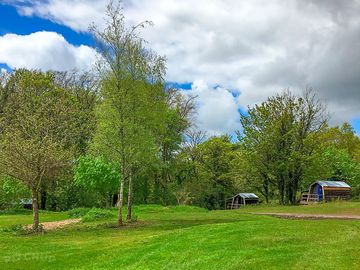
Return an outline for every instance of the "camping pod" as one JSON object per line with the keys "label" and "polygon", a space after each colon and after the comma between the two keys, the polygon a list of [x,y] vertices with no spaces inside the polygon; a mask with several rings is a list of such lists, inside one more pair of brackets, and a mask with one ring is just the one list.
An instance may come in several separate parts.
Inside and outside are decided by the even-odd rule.
{"label": "camping pod", "polygon": [[259,197],[253,193],[239,193],[234,196],[230,198],[226,199],[225,204],[225,209],[237,209],[241,207],[241,206],[245,206],[251,204],[255,204],[259,203]]}
{"label": "camping pod", "polygon": [[307,201],[310,202],[331,201],[334,200],[349,200],[351,197],[351,187],[346,183],[342,181],[317,181],[312,184],[311,184],[309,188],[309,192],[307,197]]}

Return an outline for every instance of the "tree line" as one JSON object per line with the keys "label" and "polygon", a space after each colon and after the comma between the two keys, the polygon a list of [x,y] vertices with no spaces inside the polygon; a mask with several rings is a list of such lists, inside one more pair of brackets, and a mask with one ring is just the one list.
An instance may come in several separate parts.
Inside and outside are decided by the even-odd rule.
{"label": "tree line", "polygon": [[34,218],[33,227],[36,231],[39,227],[39,209],[65,210],[77,207],[111,207],[116,205],[118,209],[118,226],[123,225],[123,209],[126,202],[126,222],[132,222],[132,203],[193,204],[210,209],[221,209],[226,198],[238,192],[254,192],[260,194],[263,201],[268,202],[276,200],[281,204],[296,204],[299,197],[299,192],[307,188],[310,183],[319,179],[331,179],[344,180],[353,186],[355,197],[360,195],[360,141],[351,126],[346,123],[339,127],[330,127],[325,105],[317,99],[314,90],[306,89],[300,97],[288,90],[269,98],[262,103],[248,109],[246,114],[238,114],[243,127],[236,134],[210,137],[203,131],[197,130],[193,120],[196,115],[195,97],[184,95],[180,90],[168,87],[165,80],[166,60],[148,48],[139,31],[150,23],[146,21],[128,28],[120,6],[110,4],[107,10],[107,26],[103,29],[91,28],[96,47],[100,57],[95,70],[89,73],[42,71],[20,69],[1,75],[0,84],[0,208],[11,208],[22,198],[31,198]]}

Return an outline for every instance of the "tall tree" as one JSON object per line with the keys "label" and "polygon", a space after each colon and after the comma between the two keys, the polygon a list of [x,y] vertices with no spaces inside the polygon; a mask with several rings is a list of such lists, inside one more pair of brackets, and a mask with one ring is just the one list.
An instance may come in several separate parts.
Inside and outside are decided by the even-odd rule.
{"label": "tall tree", "polygon": [[232,163],[235,157],[235,151],[236,145],[232,143],[229,136],[223,136],[219,137],[214,137],[199,145],[200,156],[199,163],[199,172],[202,178],[207,180],[207,186],[205,189],[205,204],[208,209],[218,209],[223,207],[223,204],[226,198],[234,194],[235,190],[235,183],[232,171]]}
{"label": "tall tree", "polygon": [[[98,101],[98,97],[97,93],[98,89],[98,80],[93,72],[88,72],[64,71],[62,72],[53,72],[55,85],[66,90],[72,97],[77,107],[77,126],[73,144],[75,155],[75,159],[82,155],[85,155],[88,151],[89,145],[94,134],[96,124],[95,119],[95,106]],[[69,204],[72,199],[73,202],[75,197],[70,190],[76,193],[75,189],[79,189],[79,187],[74,185],[73,178],[73,170],[67,170],[65,175],[62,176],[63,181],[53,181],[49,186],[43,185],[40,192],[40,208],[44,209],[49,206],[53,209],[57,209],[70,206]],[[64,193],[66,193],[71,200],[59,194],[60,189]]]}
{"label": "tall tree", "polygon": [[191,119],[194,112],[195,111],[194,96],[187,96],[177,89],[171,88],[166,90],[166,109],[164,115],[162,129],[158,128],[156,134],[159,151],[158,170],[155,170],[154,183],[153,201],[157,203],[166,203],[168,199],[169,195],[168,187],[174,182],[176,157],[181,150],[185,134],[188,130],[192,123]]}
{"label": "tall tree", "polygon": [[54,82],[54,74],[50,72],[45,73],[34,71],[16,70],[7,81],[5,89],[12,88],[0,115],[0,156],[1,172],[14,179],[22,181],[31,191],[33,208],[33,229],[38,231],[39,225],[38,198],[42,186],[57,177],[65,167],[70,166],[74,151],[73,146],[76,135],[78,110],[76,102],[68,91],[56,86]]}
{"label": "tall tree", "polygon": [[356,186],[360,187],[360,159],[359,161],[360,139],[356,135],[352,127],[349,124],[345,123],[339,127],[326,127],[321,133],[317,141],[317,146],[310,160],[309,166],[307,166],[305,171],[306,183],[308,185],[316,179],[335,179],[345,181],[347,182],[355,188]]}
{"label": "tall tree", "polygon": [[98,126],[94,141],[94,146],[111,160],[120,164],[121,178],[119,189],[118,214],[118,226],[123,224],[122,212],[125,180],[128,184],[128,198],[127,221],[131,221],[131,213],[133,180],[146,163],[155,158],[157,149],[154,133],[156,129],[161,128],[162,122],[162,116],[165,106],[165,97],[163,89],[163,79],[165,71],[165,59],[159,56],[144,46],[144,41],[139,35],[139,29],[144,27],[150,22],[144,22],[128,29],[120,4],[116,5],[111,3],[107,9],[107,24],[104,30],[98,30],[93,26],[92,31],[97,43],[97,48],[102,57],[99,63],[101,78],[101,101],[97,109]]}
{"label": "tall tree", "polygon": [[242,115],[241,120],[244,130],[240,138],[245,148],[248,152],[247,156],[252,164],[258,168],[258,175],[267,189],[271,185],[276,185],[278,193],[278,197],[281,204],[287,203],[296,204],[296,194],[300,187],[303,177],[304,169],[316,145],[316,137],[319,136],[321,130],[326,126],[327,118],[324,105],[316,98],[312,90],[310,89],[305,92],[303,96],[299,97],[288,91],[270,98],[267,101],[248,110],[248,115]]}

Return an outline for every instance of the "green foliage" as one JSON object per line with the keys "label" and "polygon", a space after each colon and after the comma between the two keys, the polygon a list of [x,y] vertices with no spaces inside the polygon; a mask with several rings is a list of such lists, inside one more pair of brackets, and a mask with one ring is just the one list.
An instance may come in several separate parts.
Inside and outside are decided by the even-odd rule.
{"label": "green foliage", "polygon": [[232,143],[227,135],[219,137],[213,137],[206,141],[195,145],[189,142],[188,146],[184,147],[177,158],[177,163],[178,171],[176,172],[178,181],[172,188],[174,196],[176,197],[178,204],[192,203],[210,209],[223,209],[225,198],[229,197],[236,191],[235,186],[234,162],[237,145]]}
{"label": "green foliage", "polygon": [[73,209],[72,209],[68,211],[68,215],[72,218],[80,218],[86,215],[91,209],[92,208],[75,208]]}
{"label": "green foliage", "polygon": [[360,164],[352,159],[350,155],[346,150],[342,149],[331,148],[327,148],[322,154],[321,160],[321,164],[322,168],[327,168],[330,178],[341,180],[345,181],[352,185],[360,184]]}
{"label": "green foliage", "polygon": [[77,160],[74,177],[76,183],[83,186],[93,190],[110,187],[116,186],[119,179],[118,169],[115,164],[110,163],[105,161],[105,159],[101,157],[87,156],[80,156]]}
{"label": "green foliage", "polygon": [[0,114],[0,159],[1,173],[23,183],[32,193],[34,216],[34,226],[38,226],[38,205],[37,201],[39,193],[44,191],[53,180],[60,180],[59,176],[71,166],[71,162],[77,151],[77,144],[81,135],[79,131],[84,123],[78,123],[78,117],[81,113],[76,95],[68,89],[61,87],[56,83],[55,73],[51,72],[30,71],[21,69],[14,71],[4,85],[1,84],[0,92],[8,93]]}
{"label": "green foliage", "polygon": [[13,208],[18,206],[20,202],[20,199],[26,199],[30,197],[29,191],[23,183],[10,178],[11,177],[2,177],[4,178],[0,178],[0,210],[2,209],[6,209]]}
{"label": "green foliage", "polygon": [[101,220],[116,216],[115,213],[115,212],[106,209],[92,208],[84,215],[81,218],[83,222],[88,222]]}
{"label": "green foliage", "polygon": [[[101,83],[100,92],[100,101],[96,109],[97,128],[93,143],[93,151],[102,155],[120,166],[121,176],[119,188],[119,226],[122,222],[122,211],[124,188],[124,182],[127,181],[128,189],[128,212],[127,219],[131,219],[131,209],[133,197],[133,189],[142,186],[146,188],[148,186],[134,182],[145,178],[141,176],[156,168],[161,167],[160,171],[162,180],[166,180],[168,173],[168,156],[180,140],[182,127],[178,131],[179,126],[186,126],[180,119],[186,119],[178,116],[179,111],[177,106],[169,103],[169,99],[164,87],[165,65],[165,58],[158,55],[146,46],[144,40],[140,37],[139,28],[143,28],[150,23],[146,21],[132,27],[128,27],[122,12],[120,3],[117,5],[112,2],[107,7],[107,24],[104,29],[100,30],[93,26],[92,33],[98,45],[98,50],[102,57],[99,63]],[[159,179],[155,178],[155,185],[160,186]]]}
{"label": "green foliage", "polygon": [[214,137],[199,145],[197,151],[200,151],[199,158],[197,165],[198,167],[199,177],[203,180],[199,187],[203,194],[202,197],[203,202],[200,201],[200,205],[210,209],[222,209],[225,199],[233,195],[235,191],[231,165],[234,158],[234,145],[230,142],[230,138],[226,136],[221,137]]}
{"label": "green foliage", "polygon": [[115,212],[110,209],[92,208],[75,208],[68,211],[68,215],[72,218],[80,218],[84,222],[88,222],[102,220],[108,218],[114,218],[115,216]]}
{"label": "green foliage", "polygon": [[10,233],[11,234],[17,236],[34,234],[35,233],[39,233],[43,232],[43,227],[41,223],[36,229],[30,228],[21,224],[15,224],[8,227],[0,228],[0,232]]}
{"label": "green foliage", "polygon": [[0,215],[21,215],[19,214],[26,215],[31,215],[32,213],[32,211],[28,209],[20,208],[7,208],[9,209],[2,210],[0,211]]}
{"label": "green foliage", "polygon": [[88,155],[89,156],[82,156],[78,158],[75,168],[74,179],[76,185],[85,189],[93,193],[99,193],[104,197],[104,201],[107,202],[107,205],[111,205],[112,195],[113,194],[117,193],[117,188],[119,184],[120,178],[119,170],[120,170],[118,165],[107,161],[101,157],[96,157]]}
{"label": "green foliage", "polygon": [[9,227],[1,228],[0,231],[3,232],[10,233],[14,235],[22,235],[27,234],[27,230],[25,229],[24,225],[20,224],[14,224],[16,225],[12,225]]}
{"label": "green foliage", "polygon": [[352,186],[352,192],[354,197],[359,196],[360,178],[360,163],[358,157],[358,150],[360,147],[360,140],[356,135],[353,129],[346,122],[343,126],[327,128],[322,132],[317,140],[318,144],[314,152],[311,157],[309,166],[305,169],[304,174],[306,179],[304,188],[307,188],[309,184],[319,179],[327,179],[344,181]]}
{"label": "green foliage", "polygon": [[245,156],[252,167],[250,175],[255,173],[255,179],[261,179],[258,183],[257,189],[261,191],[267,202],[271,198],[274,190],[276,190],[280,204],[288,203],[295,204],[297,200],[296,196],[304,180],[304,170],[309,163],[310,157],[317,145],[317,138],[321,131],[326,126],[327,120],[323,106],[320,102],[316,100],[314,95],[310,90],[300,97],[288,92],[268,98],[266,102],[249,109],[248,114],[241,117],[241,122],[244,128],[243,135],[239,137],[247,154]]}

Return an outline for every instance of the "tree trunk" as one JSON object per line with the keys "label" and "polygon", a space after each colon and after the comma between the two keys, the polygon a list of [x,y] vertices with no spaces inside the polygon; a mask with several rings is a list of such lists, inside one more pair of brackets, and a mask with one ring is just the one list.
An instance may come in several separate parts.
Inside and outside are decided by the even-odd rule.
{"label": "tree trunk", "polygon": [[38,194],[37,190],[33,188],[32,191],[32,199],[33,217],[33,230],[36,231],[39,229],[39,217],[38,200]]}
{"label": "tree trunk", "polygon": [[124,181],[124,175],[122,175],[120,181],[120,185],[118,199],[118,219],[117,223],[118,227],[122,226],[123,224],[122,214],[123,200]]}
{"label": "tree trunk", "polygon": [[286,198],[286,204],[292,204],[293,190],[293,185],[292,180],[289,180],[287,187]]}
{"label": "tree trunk", "polygon": [[46,208],[47,195],[46,191],[41,191],[41,197],[40,195],[41,199],[40,204],[40,208],[41,210],[45,210]]}
{"label": "tree trunk", "polygon": [[284,204],[285,188],[284,178],[281,174],[279,177],[279,184],[278,188],[279,194],[279,204],[283,205]]}
{"label": "tree trunk", "polygon": [[155,183],[154,184],[154,188],[153,195],[154,193],[154,198],[153,202],[157,204],[160,204],[160,182],[159,177],[160,177],[158,173],[156,173],[154,179]]}
{"label": "tree trunk", "polygon": [[128,200],[127,213],[126,222],[131,222],[132,218],[132,176],[131,174],[129,178],[128,189]]}
{"label": "tree trunk", "polygon": [[[103,196],[105,200],[105,208],[110,208],[112,204],[112,196],[111,192],[105,192],[105,194]],[[103,204],[103,202],[100,203]]]}
{"label": "tree trunk", "polygon": [[263,184],[264,192],[265,196],[265,200],[268,205],[269,201],[269,181],[266,179]]}

